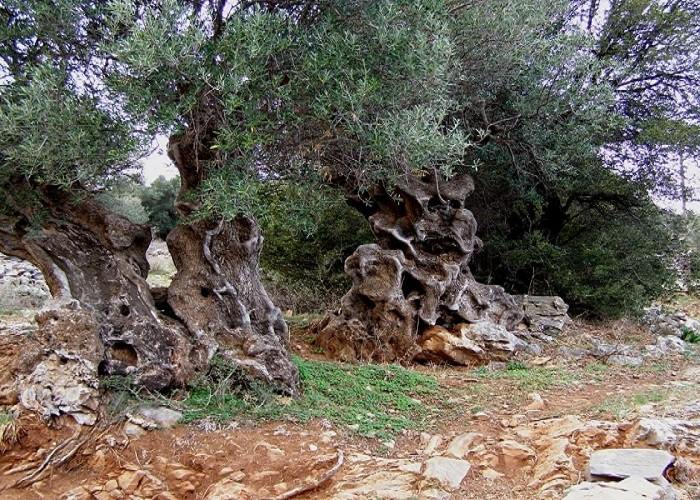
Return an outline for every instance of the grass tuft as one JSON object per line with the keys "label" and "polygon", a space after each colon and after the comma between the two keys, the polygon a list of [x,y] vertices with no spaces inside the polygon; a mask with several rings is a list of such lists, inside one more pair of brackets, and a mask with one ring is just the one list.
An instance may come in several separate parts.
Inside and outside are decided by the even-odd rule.
{"label": "grass tuft", "polygon": [[352,365],[328,362],[307,360],[295,356],[294,361],[299,369],[304,394],[298,399],[285,398],[275,395],[259,385],[251,384],[245,392],[232,390],[230,384],[221,384],[221,375],[214,379],[209,377],[193,388],[184,403],[185,411],[184,421],[189,422],[209,418],[222,422],[236,418],[247,417],[257,419],[284,419],[302,422],[315,418],[325,418],[335,423],[350,426],[362,435],[388,438],[403,429],[419,428],[429,413],[424,404],[416,398],[425,395],[432,395],[438,393],[438,384],[434,378],[394,365]]}
{"label": "grass tuft", "polygon": [[686,326],[682,326],[681,329],[682,334],[681,335],[681,339],[691,344],[700,343],[700,333]]}
{"label": "grass tuft", "polygon": [[18,442],[22,432],[19,424],[18,423],[9,412],[0,411],[0,454],[4,453],[11,448]]}

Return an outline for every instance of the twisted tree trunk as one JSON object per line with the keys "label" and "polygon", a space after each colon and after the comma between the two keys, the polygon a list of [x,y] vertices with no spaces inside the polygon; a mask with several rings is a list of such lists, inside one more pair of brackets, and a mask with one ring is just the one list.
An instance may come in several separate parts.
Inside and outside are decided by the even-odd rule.
{"label": "twisted tree trunk", "polygon": [[395,186],[395,195],[379,189],[372,193],[370,205],[355,203],[367,216],[378,243],[359,247],[346,261],[345,268],[352,280],[352,289],[342,298],[340,311],[327,316],[318,327],[319,333],[317,341],[330,355],[344,360],[409,361],[421,351],[417,340],[427,328],[435,325],[451,328],[463,323],[486,321],[511,329],[523,318],[522,308],[501,287],[480,284],[475,281],[468,266],[471,257],[480,244],[476,234],[477,225],[472,213],[464,208],[465,199],[473,190],[473,180],[465,175],[443,183],[436,175],[423,179],[408,176]]}
{"label": "twisted tree trunk", "polygon": [[[30,261],[41,270],[54,299],[37,318],[40,325],[39,338],[48,350],[64,352],[86,358],[102,375],[129,375],[137,384],[153,389],[182,385],[191,377],[200,362],[189,334],[178,322],[161,314],[156,308],[146,280],[149,268],[145,253],[151,239],[150,228],[132,223],[106,209],[82,189],[65,191],[49,187],[32,189],[36,201],[31,208],[18,205],[14,217],[0,217],[0,252]],[[83,336],[75,331],[78,322]]]}
{"label": "twisted tree trunk", "polygon": [[[261,231],[253,218],[240,215],[231,220],[202,220],[197,222],[179,224],[166,239],[177,270],[168,291],[168,303],[176,315],[211,353],[216,351],[234,363],[254,378],[270,384],[278,390],[293,395],[299,394],[299,374],[288,352],[288,331],[280,310],[272,303],[262,284],[259,268],[259,259],[263,241]],[[193,131],[189,130],[171,137],[169,145],[169,155],[180,172],[181,187],[176,206],[181,215],[188,216],[196,210],[192,195],[208,175],[211,161],[210,150]]]}

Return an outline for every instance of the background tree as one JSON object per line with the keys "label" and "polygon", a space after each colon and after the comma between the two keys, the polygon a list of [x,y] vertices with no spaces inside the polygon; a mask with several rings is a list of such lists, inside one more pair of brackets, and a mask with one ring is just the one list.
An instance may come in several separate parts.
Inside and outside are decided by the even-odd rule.
{"label": "background tree", "polygon": [[[476,259],[475,274],[488,282],[505,283],[508,289],[524,293],[562,294],[577,313],[586,310],[601,315],[618,315],[641,306],[672,282],[673,239],[668,224],[650,199],[649,193],[678,194],[669,155],[692,143],[697,99],[697,14],[694,2],[614,2],[607,12],[596,2],[586,2],[582,12],[577,4],[560,3],[558,9],[540,2],[495,2],[463,8],[458,29],[463,30],[463,58],[470,66],[464,87],[465,107],[462,117],[471,126],[477,146],[469,151],[480,168],[475,175],[477,191],[467,204],[475,213],[485,247]],[[628,256],[648,264],[630,275],[631,286],[619,287],[620,270],[627,267]],[[587,263],[603,259],[609,264],[597,266],[594,281]],[[591,245],[596,238],[614,245],[615,251],[602,245]],[[479,63],[488,53],[490,63],[482,73]],[[588,27],[589,4],[596,8]],[[676,95],[670,90],[677,84],[683,88]],[[640,245],[639,236],[646,234],[649,241]],[[603,235],[620,235],[611,240]]]}
{"label": "background tree", "polygon": [[148,224],[155,228],[157,236],[164,239],[168,234],[177,224],[177,214],[175,208],[175,202],[179,187],[180,181],[178,176],[167,180],[164,176],[160,176],[149,185],[139,191],[139,195],[140,201],[147,215]]}

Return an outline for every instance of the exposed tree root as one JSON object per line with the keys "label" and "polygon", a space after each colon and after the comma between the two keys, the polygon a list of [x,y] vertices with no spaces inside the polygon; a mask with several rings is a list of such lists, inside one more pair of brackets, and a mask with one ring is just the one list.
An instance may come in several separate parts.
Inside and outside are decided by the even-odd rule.
{"label": "exposed tree root", "polygon": [[336,463],[317,480],[311,483],[297,487],[281,495],[273,497],[269,497],[263,500],[287,500],[303,494],[316,489],[331,479],[340,469],[344,461],[344,455],[342,450],[338,450]]}
{"label": "exposed tree root", "polygon": [[[13,484],[10,488],[25,488],[38,481],[47,473],[49,469],[63,465],[67,463],[74,457],[78,450],[94,437],[98,429],[95,425],[88,433],[82,437],[84,426],[79,426],[72,436],[58,444],[46,457],[43,462],[30,473]],[[108,429],[105,429],[96,439],[104,435]]]}

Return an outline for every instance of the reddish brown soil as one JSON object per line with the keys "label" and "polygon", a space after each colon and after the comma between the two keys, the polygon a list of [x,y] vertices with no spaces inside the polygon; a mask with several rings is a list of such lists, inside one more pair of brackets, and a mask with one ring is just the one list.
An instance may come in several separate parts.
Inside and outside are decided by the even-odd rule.
{"label": "reddish brown soil", "polygon": [[[173,429],[153,431],[132,439],[124,435],[121,424],[94,429],[89,438],[72,459],[23,489],[12,486],[41,463],[54,447],[74,434],[75,427],[70,420],[56,420],[51,428],[36,420],[26,418],[21,421],[20,442],[0,456],[0,497],[4,499],[67,498],[66,493],[81,486],[87,488],[72,498],[119,498],[106,493],[108,483],[131,471],[146,474],[132,498],[191,499],[205,498],[212,486],[224,477],[237,478],[258,491],[259,498],[278,495],[319,477],[334,464],[339,449],[346,453],[384,454],[390,457],[413,458],[421,448],[419,432],[413,431],[397,436],[393,449],[384,449],[378,441],[367,439],[323,421],[316,421],[303,425],[286,422],[273,422],[209,431],[203,425],[182,425]],[[681,357],[673,358],[666,370],[654,369],[613,368],[600,374],[584,369],[592,360],[564,362],[550,348],[540,356],[527,362],[533,365],[551,366],[576,373],[581,384],[556,386],[538,391],[547,403],[546,409],[528,417],[530,421],[568,414],[604,418],[595,408],[610,398],[635,394],[667,384],[679,376],[688,361]],[[528,395],[516,381],[500,379],[476,379],[470,369],[422,366],[419,370],[431,373],[458,398],[453,405],[446,405],[444,413],[436,416],[428,431],[432,433],[478,432],[496,440],[501,435],[512,417],[524,413]],[[475,466],[465,480],[463,488],[454,498],[529,498],[525,486],[531,478],[516,471],[497,482],[487,482]],[[578,323],[567,338],[579,345],[589,336],[605,339],[610,342],[643,343],[650,340],[645,332],[631,324],[593,325]],[[304,356],[322,358],[301,334],[296,334],[291,343]],[[297,498],[326,499],[332,482]],[[483,407],[487,418],[473,415],[474,406]],[[344,472],[342,467],[332,481],[342,480]]]}

